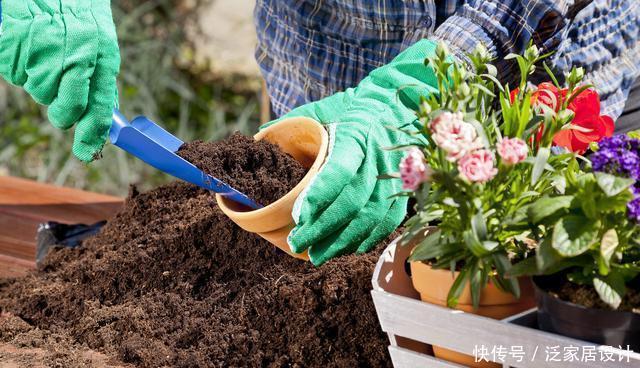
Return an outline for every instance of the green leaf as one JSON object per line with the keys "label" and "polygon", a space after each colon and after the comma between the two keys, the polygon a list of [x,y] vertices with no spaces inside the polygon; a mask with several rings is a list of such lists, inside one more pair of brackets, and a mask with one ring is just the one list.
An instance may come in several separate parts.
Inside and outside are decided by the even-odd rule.
{"label": "green leaf", "polygon": [[[589,255],[586,254],[581,256],[570,258],[564,258],[552,247],[550,237],[544,239],[537,250],[535,258],[536,262],[537,270],[535,274],[542,275],[547,275],[554,274],[572,267],[583,267],[586,265],[591,265],[593,262],[593,258]],[[528,263],[518,267],[526,267],[530,270],[531,265]],[[518,271],[518,273],[510,272],[513,274],[520,274],[525,271]]]}
{"label": "green leaf", "polygon": [[592,195],[588,196],[582,196],[579,201],[580,205],[581,208],[586,216],[590,219],[596,219],[598,216],[598,210],[596,206],[596,202],[593,197]]}
{"label": "green leaf", "polygon": [[616,212],[621,212],[625,211],[626,206],[629,201],[633,200],[634,196],[631,191],[627,191],[613,197],[602,197],[598,199],[597,206],[598,210],[602,213],[611,211]]}
{"label": "green leaf", "polygon": [[526,209],[529,221],[534,224],[539,224],[545,219],[557,213],[558,211],[570,208],[572,202],[575,196],[562,196],[550,197],[546,196],[539,199]]}
{"label": "green leaf", "polygon": [[522,276],[529,276],[538,275],[540,272],[538,268],[536,257],[529,257],[511,266],[511,267],[505,275],[512,278],[516,278]]}
{"label": "green leaf", "polygon": [[487,73],[493,76],[496,76],[498,72],[496,67],[492,64],[489,63],[485,64],[485,65],[487,69]]}
{"label": "green leaf", "polygon": [[544,273],[548,270],[554,267],[563,260],[562,256],[553,248],[551,238],[547,236],[542,242],[538,248],[536,254],[536,260],[537,268],[539,272]]}
{"label": "green leaf", "polygon": [[479,268],[477,264],[474,264],[470,271],[469,280],[470,278],[470,287],[472,302],[474,309],[478,308],[480,303],[480,299],[483,287],[482,283],[483,279],[482,272]]}
{"label": "green leaf", "polygon": [[598,226],[584,216],[570,215],[561,219],[555,224],[552,237],[552,247],[561,255],[565,257],[574,257],[587,251],[597,240],[598,230]]}
{"label": "green leaf", "polygon": [[625,292],[624,279],[613,274],[606,278],[598,277],[593,279],[594,288],[602,300],[606,303],[613,309],[617,309],[621,303]]}
{"label": "green leaf", "polygon": [[482,212],[478,211],[471,219],[471,225],[473,230],[477,236],[479,240],[487,240],[487,228],[485,220]]}
{"label": "green leaf", "polygon": [[624,178],[618,177],[610,174],[598,172],[595,173],[598,185],[608,197],[612,197],[631,187],[635,183],[635,179]]}
{"label": "green leaf", "polygon": [[469,250],[477,257],[482,257],[490,253],[484,246],[477,236],[476,232],[472,230],[466,230],[463,234],[463,238],[466,245]]}
{"label": "green leaf", "polygon": [[535,185],[540,178],[544,170],[551,153],[550,149],[547,147],[541,147],[538,151],[534,164],[532,172],[531,181],[531,185]]}
{"label": "green leaf", "polygon": [[413,195],[413,193],[411,192],[398,192],[400,193],[396,193],[391,195],[390,196],[386,198],[389,199],[405,197],[412,197]]}
{"label": "green leaf", "polygon": [[465,269],[461,270],[458,275],[451,287],[448,294],[447,299],[447,307],[454,308],[458,304],[458,300],[464,289],[467,283],[468,279],[468,275],[469,269],[465,268]]}
{"label": "green leaf", "polygon": [[615,229],[608,229],[604,234],[601,240],[600,249],[600,254],[606,268],[606,272],[600,272],[604,274],[608,273],[610,265],[610,260],[619,244],[618,236]]}
{"label": "green leaf", "polygon": [[546,63],[547,62],[543,62],[543,66],[545,70],[553,82],[555,86],[559,89],[561,89],[561,87],[557,79],[554,74]]}
{"label": "green leaf", "polygon": [[499,245],[500,243],[496,241],[484,240],[483,242],[482,240],[482,245],[487,251],[491,252],[496,249]]}
{"label": "green leaf", "polygon": [[400,174],[398,173],[391,173],[387,174],[381,174],[377,176],[377,179],[382,180],[394,179],[398,179],[400,178]]}
{"label": "green leaf", "polygon": [[411,255],[408,259],[411,261],[424,261],[433,259],[438,257],[446,253],[446,242],[441,238],[441,234],[439,231],[433,233],[429,235],[416,246],[413,251]]}
{"label": "green leaf", "polygon": [[494,278],[504,290],[511,293],[518,298],[520,297],[520,292],[519,283],[517,277],[512,277],[510,273],[513,266],[505,253],[497,253],[492,255],[494,261],[494,265],[497,271],[497,276]]}
{"label": "green leaf", "polygon": [[480,77],[488,79],[492,81],[498,89],[502,92],[504,92],[504,88],[501,84],[499,80],[494,76],[489,74],[480,74]]}

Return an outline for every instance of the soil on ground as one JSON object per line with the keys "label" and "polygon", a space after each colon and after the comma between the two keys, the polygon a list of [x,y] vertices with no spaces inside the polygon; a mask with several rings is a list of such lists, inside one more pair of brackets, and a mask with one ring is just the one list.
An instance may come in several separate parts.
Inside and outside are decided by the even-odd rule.
{"label": "soil on ground", "polygon": [[36,328],[30,325],[20,318],[12,315],[0,315],[0,368],[20,368],[27,367],[34,368],[57,367],[102,367],[106,368],[125,367],[133,367],[130,365],[122,365],[114,359],[103,354],[74,343],[66,334],[59,334]]}
{"label": "soil on ground", "polygon": [[[580,285],[567,280],[550,291],[553,295],[565,301],[591,308],[609,310],[613,309],[609,305],[602,301],[593,286],[587,285]],[[618,309],[616,310],[640,313],[640,288],[628,288]]]}
{"label": "soil on ground", "polygon": [[291,156],[281,151],[277,146],[265,141],[256,141],[251,137],[249,137],[236,133],[226,140],[218,142],[210,142],[196,141],[184,144],[176,153],[200,169],[230,185],[258,203],[266,206],[287,194],[292,189],[301,181],[307,172],[305,168]]}
{"label": "soil on ground", "polygon": [[[143,367],[224,367],[237,366],[260,367],[391,367],[387,351],[388,339],[379,326],[370,293],[372,271],[384,244],[370,254],[342,256],[316,269],[311,263],[292,258],[257,236],[243,231],[231,222],[217,207],[212,193],[186,183],[174,183],[145,193],[132,189],[123,209],[93,238],[86,241],[81,249],[57,249],[52,251],[37,271],[19,279],[0,281],[0,310],[16,317],[27,333],[38,331],[44,335],[31,344],[37,347],[52,336],[58,336],[61,351],[97,351],[123,363]],[[5,337],[11,327],[0,322],[0,338],[9,342],[14,340]],[[78,363],[69,363],[62,366],[83,366]]]}

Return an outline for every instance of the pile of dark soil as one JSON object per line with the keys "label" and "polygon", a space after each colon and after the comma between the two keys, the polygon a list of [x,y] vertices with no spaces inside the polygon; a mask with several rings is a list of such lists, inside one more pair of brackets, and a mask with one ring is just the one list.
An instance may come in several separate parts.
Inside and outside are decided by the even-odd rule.
{"label": "pile of dark soil", "polygon": [[198,141],[184,144],[177,153],[179,155],[205,172],[219,179],[244,193],[255,201],[265,206],[272,203],[286,194],[301,181],[307,172],[305,168],[291,156],[283,152],[276,146],[265,141],[256,141],[250,137],[235,133],[228,139],[214,144]]}
{"label": "pile of dark soil", "polygon": [[[23,278],[0,282],[0,310],[10,313],[41,330],[66,336],[75,344],[104,353],[113,358],[142,367],[285,366],[378,367],[391,365],[387,352],[388,339],[379,326],[370,294],[370,280],[374,266],[383,245],[370,254],[345,256],[332,260],[319,268],[286,255],[257,236],[240,230],[218,210],[212,193],[187,184],[176,183],[142,194],[132,189],[124,207],[95,237],[87,240],[81,249],[63,249],[52,251],[38,271]],[[205,144],[202,152],[216,152]],[[4,327],[0,322],[0,337]]]}
{"label": "pile of dark soil", "polygon": [[72,367],[125,367],[125,366],[101,353],[85,348],[76,344],[65,334],[59,334],[35,328],[19,318],[11,315],[0,315],[0,367],[7,368],[27,367],[32,368],[59,367],[63,368]]}
{"label": "pile of dark soil", "polygon": [[[611,310],[610,306],[601,300],[593,286],[576,284],[566,280],[551,291],[551,293],[562,300],[590,308]],[[640,313],[640,289],[628,288],[618,309],[616,310]]]}

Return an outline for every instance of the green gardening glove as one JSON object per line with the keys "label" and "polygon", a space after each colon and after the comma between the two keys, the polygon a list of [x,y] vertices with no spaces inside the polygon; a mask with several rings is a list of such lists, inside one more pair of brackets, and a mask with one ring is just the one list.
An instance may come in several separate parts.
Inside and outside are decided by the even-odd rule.
{"label": "green gardening glove", "polygon": [[11,84],[22,87],[40,104],[49,105],[48,115],[52,125],[67,130],[76,124],[73,152],[81,161],[89,162],[98,157],[106,141],[110,129],[112,112],[117,102],[116,78],[119,72],[120,59],[116,33],[110,6],[110,0],[3,0],[2,5],[2,23],[0,33],[0,74]]}
{"label": "green gardening glove", "polygon": [[[407,197],[388,198],[401,190],[400,180],[379,180],[378,175],[396,172],[404,152],[384,150],[389,147],[409,143],[411,136],[386,128],[392,126],[415,130],[416,113],[405,105],[407,100],[417,104],[420,96],[437,92],[437,81],[432,70],[424,65],[425,58],[435,54],[436,44],[424,39],[403,52],[389,64],[375,70],[355,88],[300,107],[270,124],[290,117],[301,116],[312,118],[326,125],[330,136],[329,152],[325,164],[306,190],[300,195],[295,204],[293,214],[296,226],[289,235],[289,245],[294,252],[301,253],[308,248],[310,258],[314,265],[320,265],[332,258],[343,254],[356,252],[362,253],[370,250],[398,227],[406,213]],[[397,93],[401,87],[405,96],[402,103]]]}

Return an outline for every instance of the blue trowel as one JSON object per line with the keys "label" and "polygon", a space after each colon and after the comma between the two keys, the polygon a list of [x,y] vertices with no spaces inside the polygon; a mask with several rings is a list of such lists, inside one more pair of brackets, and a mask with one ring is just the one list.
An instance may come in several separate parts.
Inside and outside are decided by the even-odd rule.
{"label": "blue trowel", "polygon": [[176,154],[184,142],[177,138],[149,119],[143,116],[138,117],[129,122],[118,110],[114,110],[112,124],[109,136],[111,143],[159,170],[180,179],[217,193],[229,199],[254,209],[263,207],[256,203],[244,194],[218,179],[205,173],[194,165]]}

